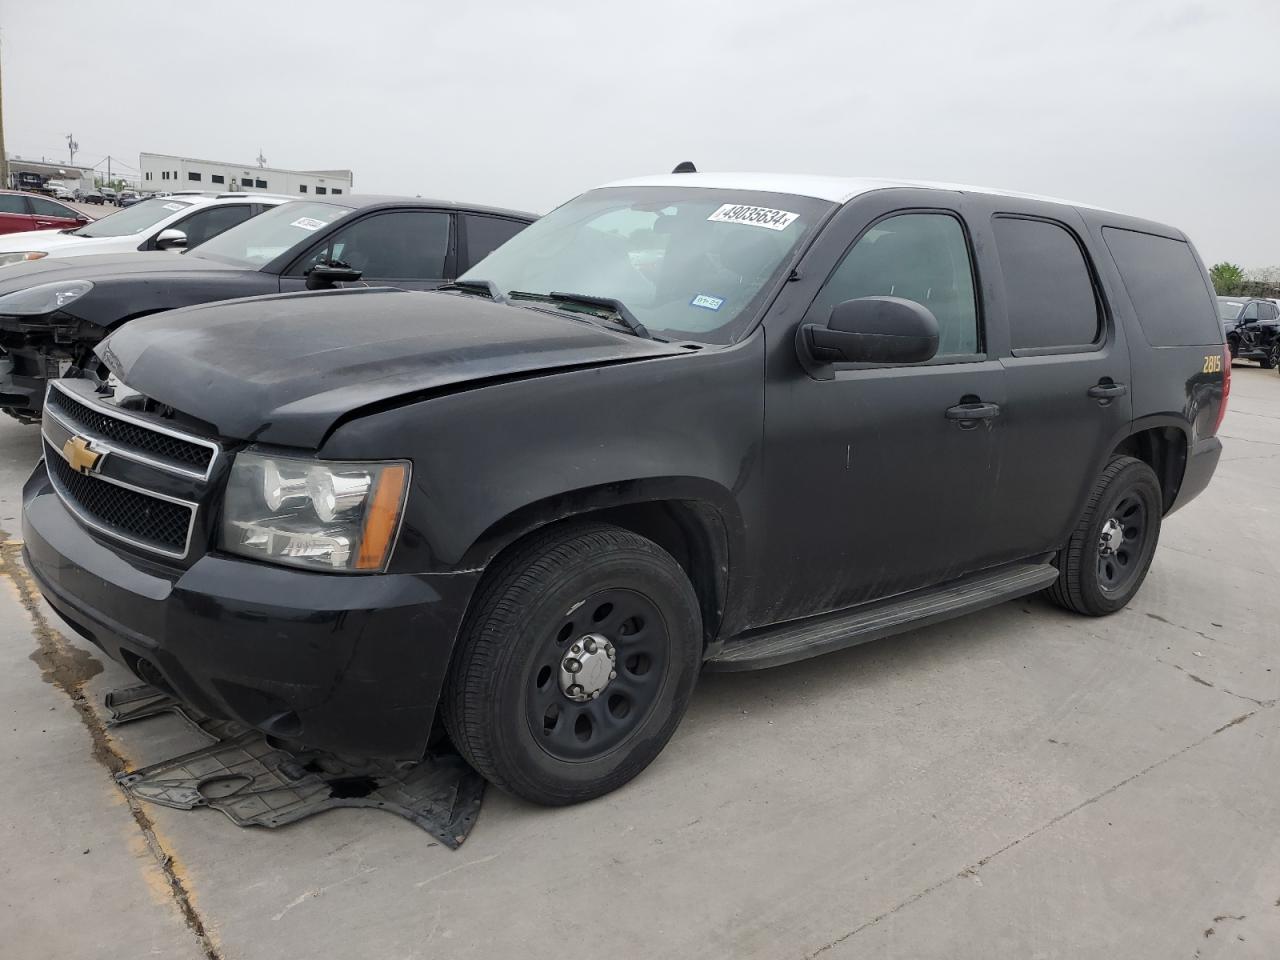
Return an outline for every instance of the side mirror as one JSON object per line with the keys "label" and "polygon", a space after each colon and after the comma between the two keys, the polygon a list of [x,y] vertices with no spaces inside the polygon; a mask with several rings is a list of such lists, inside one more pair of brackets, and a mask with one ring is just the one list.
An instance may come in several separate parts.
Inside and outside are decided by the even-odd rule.
{"label": "side mirror", "polygon": [[307,271],[305,287],[309,290],[319,290],[333,288],[337,283],[359,281],[362,276],[362,271],[351,267],[339,261],[319,263]]}
{"label": "side mirror", "polygon": [[933,358],[937,353],[939,338],[937,319],[921,303],[896,297],[876,296],[845,301],[833,306],[827,326],[802,324],[797,333],[797,353],[809,374],[827,380],[833,375],[830,366],[835,363],[861,362],[870,363],[920,363]]}
{"label": "side mirror", "polygon": [[166,228],[159,233],[155,239],[155,249],[164,250],[187,247],[187,238],[185,231],[174,228]]}

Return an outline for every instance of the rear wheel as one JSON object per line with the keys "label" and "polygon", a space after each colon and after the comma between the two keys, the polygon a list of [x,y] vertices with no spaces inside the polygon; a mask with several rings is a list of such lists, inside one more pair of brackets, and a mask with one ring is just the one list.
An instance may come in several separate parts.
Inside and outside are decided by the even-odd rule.
{"label": "rear wheel", "polygon": [[1271,369],[1280,364],[1280,358],[1277,357],[1278,350],[1277,346],[1273,346],[1259,361],[1260,366],[1264,369]]}
{"label": "rear wheel", "polygon": [[641,772],[660,752],[676,728],[690,700],[703,650],[697,599],[684,572],[669,554],[652,542],[629,531],[604,524],[575,524],[532,538],[488,575],[459,641],[441,705],[445,724],[458,750],[487,779],[504,790],[541,804],[560,805],[589,799],[614,790]]}
{"label": "rear wheel", "polygon": [[1276,343],[1273,345],[1271,353],[1271,364],[1280,374],[1280,338],[1278,338]]}
{"label": "rear wheel", "polygon": [[1158,541],[1163,509],[1162,491],[1154,473],[1147,464],[1130,456],[1113,457],[1098,479],[1073,534],[1058,559],[1059,579],[1045,592],[1051,600],[1069,610],[1091,616],[1107,615],[1123,608],[1136,593],[1145,579]]}

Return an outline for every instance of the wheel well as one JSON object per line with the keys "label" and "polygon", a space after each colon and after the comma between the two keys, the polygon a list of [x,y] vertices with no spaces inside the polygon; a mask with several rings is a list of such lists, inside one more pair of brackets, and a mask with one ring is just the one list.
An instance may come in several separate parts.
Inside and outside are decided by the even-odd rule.
{"label": "wheel well", "polygon": [[596,509],[561,517],[530,530],[503,548],[487,565],[491,569],[509,552],[517,549],[529,537],[542,534],[561,524],[594,521],[616,525],[651,540],[669,553],[688,576],[698,599],[704,632],[704,645],[716,639],[723,614],[728,582],[728,546],[724,524],[717,510],[708,504],[692,500],[662,500],[640,502]]}
{"label": "wheel well", "polygon": [[1116,447],[1112,455],[1128,455],[1141,460],[1151,467],[1161,486],[1164,512],[1168,511],[1176,498],[1184,475],[1187,452],[1187,441],[1183,432],[1175,427],[1155,427],[1130,435]]}

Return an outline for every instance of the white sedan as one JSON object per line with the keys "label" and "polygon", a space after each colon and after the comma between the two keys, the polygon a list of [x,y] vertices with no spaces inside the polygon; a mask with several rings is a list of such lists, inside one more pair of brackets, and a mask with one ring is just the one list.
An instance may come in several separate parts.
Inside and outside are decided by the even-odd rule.
{"label": "white sedan", "polygon": [[74,229],[30,231],[0,236],[0,266],[50,257],[57,258],[136,251],[179,250],[191,248],[254,216],[292,198],[260,194],[231,193],[216,195],[177,195],[146,200]]}

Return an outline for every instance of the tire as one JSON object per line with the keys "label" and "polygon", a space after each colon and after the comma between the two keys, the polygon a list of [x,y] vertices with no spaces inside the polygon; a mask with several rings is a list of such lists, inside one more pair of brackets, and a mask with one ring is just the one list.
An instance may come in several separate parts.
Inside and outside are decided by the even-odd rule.
{"label": "tire", "polygon": [[[543,805],[566,805],[602,796],[631,780],[653,761],[673,734],[690,701],[702,656],[702,629],[698,602],[688,578],[673,558],[655,543],[624,529],[600,523],[574,523],[532,537],[486,574],[465,624],[446,681],[441,707],[445,727],[461,755],[490,782],[504,791]],[[576,658],[581,657],[572,675],[563,665]],[[603,682],[595,700],[581,700]],[[591,650],[596,637],[608,642]]]}
{"label": "tire", "polygon": [[1226,340],[1229,356],[1229,360],[1234,361],[1239,351],[1239,338],[1233,335],[1229,335]]}
{"label": "tire", "polygon": [[1277,350],[1273,347],[1270,352],[1265,353],[1258,361],[1262,369],[1271,369],[1277,365]]}
{"label": "tire", "polygon": [[1278,339],[1271,352],[1271,363],[1273,368],[1277,369],[1277,372],[1280,373],[1280,339]]}
{"label": "tire", "polygon": [[1113,457],[1096,482],[1079,521],[1068,542],[1056,560],[1060,578],[1045,591],[1048,598],[1060,606],[1082,615],[1101,616],[1121,610],[1136,594],[1146,576],[1158,541],[1163,509],[1163,496],[1157,477],[1146,463],[1128,456]]}

